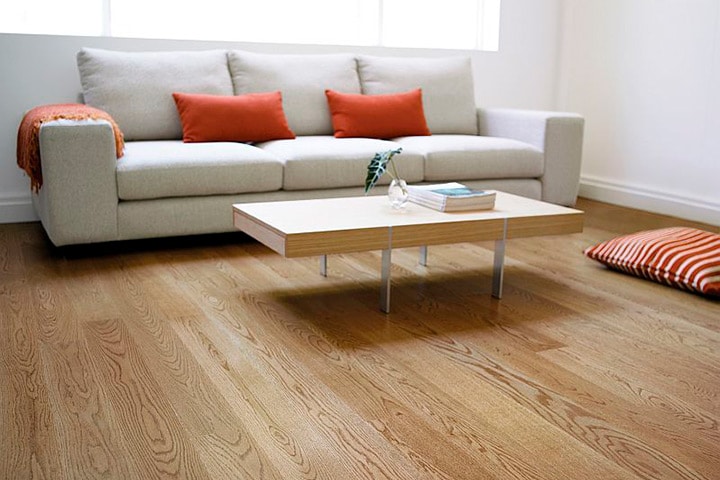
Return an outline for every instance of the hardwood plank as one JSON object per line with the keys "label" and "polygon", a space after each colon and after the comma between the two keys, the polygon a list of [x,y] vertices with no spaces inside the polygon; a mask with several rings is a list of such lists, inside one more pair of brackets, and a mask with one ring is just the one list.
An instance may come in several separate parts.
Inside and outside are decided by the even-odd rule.
{"label": "hardwood plank", "polygon": [[[694,352],[671,338],[672,347],[667,345],[667,337],[662,336],[662,342],[648,340],[648,335],[652,335],[652,329],[646,329],[644,335],[640,332],[635,335],[628,333],[632,328],[627,326],[642,316],[643,306],[634,305],[635,313],[624,308],[622,303],[618,302],[613,308],[609,308],[603,295],[593,294],[585,295],[583,286],[576,287],[572,299],[561,293],[565,286],[565,281],[550,282],[548,278],[539,278],[538,274],[529,275],[527,271],[518,273],[514,280],[545,298],[569,307],[580,314],[582,320],[557,326],[567,339],[582,332],[574,343],[601,345],[606,352],[615,352],[615,363],[630,366],[641,364],[649,357],[654,359],[653,367],[658,375],[654,377],[660,384],[667,384],[670,380],[680,393],[694,396],[696,401],[705,408],[712,409],[717,407],[717,377],[718,371],[716,366],[717,360],[709,362],[703,360],[707,355],[704,351]],[[672,358],[672,364],[656,361],[664,358]],[[707,336],[711,338],[716,334],[710,331]],[[528,266],[526,270],[531,270],[535,267]]]}
{"label": "hardwood plank", "polygon": [[224,398],[194,360],[193,353],[188,350],[170,327],[179,319],[175,316],[168,317],[155,305],[161,294],[155,287],[155,278],[149,281],[144,273],[141,278],[129,270],[146,269],[144,263],[134,263],[127,266],[123,265],[113,277],[98,278],[105,293],[119,292],[112,296],[116,302],[116,310],[125,320],[125,325],[149,364],[154,365],[151,374],[165,397],[169,399],[173,411],[177,413],[181,424],[191,437],[195,439],[192,443],[208,473],[208,478],[228,478],[239,475],[251,478],[283,478],[274,469],[242,423],[230,410]]}
{"label": "hardwood plank", "polygon": [[[12,478],[30,478],[35,464],[39,478],[47,478],[38,455],[42,458],[48,453],[42,448],[40,452],[34,447],[42,439],[35,437],[43,432],[36,429],[36,401],[42,401],[45,384],[38,377],[41,373],[37,344],[28,326],[24,325],[23,318],[28,318],[29,294],[21,280],[13,282],[4,282],[0,289],[0,308],[2,312],[0,327],[0,363],[2,387],[0,391],[0,426],[4,434],[0,436],[0,474]],[[48,444],[48,450],[52,451],[52,446]]]}
{"label": "hardwood plank", "polygon": [[[503,363],[496,362],[493,358],[475,351],[466,344],[456,341],[458,350],[452,353],[454,362],[462,361],[469,371],[455,376],[465,379],[466,385],[477,381],[490,383],[512,401],[534,413],[547,423],[557,428],[568,437],[562,440],[565,445],[574,440],[618,466],[626,469],[641,478],[703,478],[695,469],[685,464],[679,459],[666,453],[662,449],[626,428],[617,420],[611,423],[593,409],[589,409],[547,387],[542,383]],[[569,465],[577,474],[591,476],[592,472],[601,473],[602,477],[614,477],[620,474],[606,464],[587,454]],[[417,358],[415,363],[419,366],[427,362],[427,358]],[[535,435],[536,443],[542,443],[540,435]],[[436,345],[437,349],[447,350],[447,346]],[[506,408],[498,414],[510,414]],[[461,394],[462,390],[456,388],[451,391]],[[584,449],[574,447],[579,455]],[[460,349],[470,351],[465,354]]]}
{"label": "hardwood plank", "polygon": [[[567,273],[549,274],[549,269],[527,264],[516,276],[510,275],[510,292],[515,293],[529,288],[543,299],[524,296],[522,302],[515,305],[510,301],[501,302],[502,308],[513,308],[513,315],[522,315],[524,311],[529,318],[548,317],[553,319],[552,328],[568,343],[582,342],[589,337],[588,348],[593,344],[601,343],[606,351],[615,349],[616,359],[628,358],[627,364],[641,364],[644,359],[653,358],[655,368],[663,368],[655,362],[661,348],[666,358],[672,358],[674,363],[671,369],[680,371],[674,375],[686,382],[689,377],[700,384],[690,390],[708,392],[713,391],[713,380],[717,374],[717,365],[716,333],[684,324],[682,320],[664,313],[660,314],[648,306],[624,301],[614,296],[618,308],[608,309],[607,297],[590,288],[586,288],[587,281],[568,279]],[[566,323],[558,322],[563,316],[559,308],[580,314],[581,319]],[[559,306],[551,311],[547,311],[548,299]],[[700,305],[711,303],[690,294]],[[689,329],[694,329],[693,335],[694,341],[688,341]],[[655,322],[653,318],[660,315],[664,317],[663,322]],[[664,332],[656,334],[658,330],[673,331],[669,336]],[[648,341],[649,334],[654,337],[652,342]],[[617,345],[626,343],[624,348]],[[665,383],[668,377],[662,377]],[[543,252],[542,258],[547,258]]]}
{"label": "hardwood plank", "polygon": [[138,347],[121,319],[108,319],[103,321],[86,322],[82,325],[89,346],[113,406],[118,416],[118,422],[125,442],[132,445],[135,450],[132,460],[137,461],[139,470],[149,477],[162,477],[209,478],[208,473],[187,436],[168,398],[164,395],[150,372],[151,368],[143,359]]}
{"label": "hardwood plank", "polygon": [[[468,396],[467,385],[476,385],[478,376],[486,383],[506,394],[516,393],[515,399],[518,404],[561,430],[622,466],[634,471],[644,478],[652,478],[653,472],[664,474],[664,478],[701,478],[652,446],[643,442],[629,433],[612,428],[600,417],[572,402],[562,399],[540,384],[535,383],[503,362],[472,349],[469,345],[459,343],[457,334],[445,338],[441,331],[453,331],[452,321],[460,312],[435,312],[431,318],[437,318],[443,329],[435,331],[426,321],[422,322],[396,314],[390,316],[391,323],[397,324],[407,337],[427,342],[432,348],[417,354],[410,364],[425,375],[435,373],[432,383],[443,383],[443,377],[453,371],[453,378],[465,377],[465,381],[443,385],[468,404],[476,399]],[[477,411],[495,411],[497,418],[523,418],[521,425],[533,425],[532,432],[537,442],[548,446],[552,452],[552,437],[540,440],[539,436],[545,427],[508,408],[507,402],[496,401],[495,406],[485,405]],[[618,478],[622,474],[585,452],[574,466],[575,474],[582,478],[583,464],[587,475],[597,472],[605,472],[604,476]],[[631,452],[613,451],[611,445],[616,442],[631,446]],[[521,438],[532,435],[528,431],[519,430],[512,435]],[[476,395],[484,400],[494,392],[484,390]],[[526,398],[529,391],[536,391],[537,399]],[[471,372],[458,371],[457,366],[469,367]],[[427,365],[441,365],[437,370]],[[478,333],[473,331],[471,336],[476,337]]]}
{"label": "hardwood plank", "polygon": [[[381,405],[388,404],[400,409],[404,404],[423,411],[433,412],[428,420],[434,420],[440,430],[435,436],[439,438],[458,440],[459,445],[471,446],[475,453],[482,452],[483,463],[495,463],[494,467],[486,466],[492,473],[492,478],[536,478],[541,467],[553,472],[551,478],[574,478],[579,469],[563,474],[561,469],[553,468],[557,463],[551,457],[546,463],[536,458],[532,464],[523,464],[513,452],[517,447],[495,439],[503,437],[501,433],[494,435],[492,425],[486,424],[477,427],[478,416],[491,409],[499,411],[497,405],[503,404],[504,409],[506,403],[498,400],[493,408],[484,403],[472,411],[467,411],[462,407],[469,403],[466,393],[443,399],[444,394],[424,385],[407,385],[403,372],[394,371],[390,378],[383,379],[385,384],[389,380],[405,380],[399,385],[393,385],[393,393],[405,389],[408,396],[404,398],[387,398],[387,392],[380,392]],[[344,317],[336,312],[315,313],[319,309],[355,296],[314,293],[307,295],[308,301],[300,304],[292,318],[306,312],[306,320],[311,322],[313,318],[320,318],[322,326],[318,326],[318,331],[307,333],[307,339],[314,345],[320,342],[322,333],[329,329],[328,320],[335,327],[338,320]],[[390,353],[390,360],[362,351],[357,353],[364,359],[369,359],[374,371],[378,366],[391,370],[395,364]],[[373,331],[373,322],[366,324],[373,319],[365,314],[361,318],[349,317],[343,324],[356,325],[361,331]],[[322,343],[321,353],[326,353],[336,341],[346,349],[365,342],[347,339],[345,334],[342,339]],[[529,436],[528,432],[532,430],[535,437],[538,429],[532,427],[532,419],[523,419],[517,432],[511,434],[512,438]],[[371,378],[361,383],[364,391],[373,390],[372,386],[379,384],[376,378]],[[305,322],[299,321],[285,328],[297,333],[305,327]],[[460,471],[450,472],[451,478],[476,478],[476,470],[467,477]],[[622,478],[622,473],[610,465],[606,465],[603,470],[614,473],[615,478]],[[554,432],[539,442],[547,447],[552,444]],[[415,378],[428,367],[424,366],[409,373],[411,378]],[[591,466],[585,469],[589,473],[597,471],[597,463],[590,462]],[[581,465],[588,460],[588,451],[578,457]],[[329,366],[326,362],[312,370],[327,371]],[[493,392],[475,392],[480,399],[486,397]],[[374,317],[385,323],[386,317],[379,313],[374,313]],[[332,352],[330,358],[335,359],[342,356],[342,352]],[[352,312],[358,309],[337,307],[336,310]],[[452,371],[454,366],[449,364],[443,372]],[[380,343],[388,338],[381,336],[380,340],[371,343]],[[451,446],[446,443],[441,450],[446,451]],[[351,367],[344,367],[340,373],[346,373]],[[465,398],[461,405],[454,398]],[[509,415],[505,412],[498,417],[505,418]],[[568,454],[563,452],[563,459],[567,461]],[[356,399],[352,397],[345,401],[352,402]],[[333,373],[331,378],[336,378],[338,373]],[[377,372],[373,372],[373,377],[377,377]],[[363,409],[370,408],[366,404]]]}
{"label": "hardwood plank", "polygon": [[[352,410],[338,400],[337,396],[310,370],[303,368],[302,359],[297,359],[290,348],[279,349],[266,341],[267,337],[249,326],[243,319],[256,317],[272,323],[280,314],[272,306],[253,299],[251,292],[244,302],[227,301],[221,297],[215,286],[216,282],[209,283],[200,279],[183,285],[187,289],[215,301],[201,306],[205,315],[223,320],[225,330],[241,342],[242,356],[260,370],[264,381],[255,385],[256,389],[273,386],[274,395],[263,395],[264,403],[275,403],[276,396],[285,410],[290,409],[290,414],[285,413],[281,421],[284,428],[296,432],[296,426],[291,424],[297,415],[309,416],[310,424],[306,424],[303,430],[305,436],[316,436],[317,441],[323,439],[327,449],[335,450],[334,457],[342,471],[341,476],[349,475],[361,477],[367,475],[373,478],[426,478],[419,472],[415,472],[394,450],[389,450],[380,455],[369,445],[377,444],[380,438],[377,433]],[[223,342],[227,334],[213,338],[218,343]],[[232,355],[228,347],[224,353]],[[254,326],[258,328],[263,322],[259,322]]]}
{"label": "hardwood plank", "polygon": [[[262,324],[265,336],[289,336],[286,344],[315,350],[317,354],[304,361],[312,372],[323,372],[319,375],[325,384],[332,385],[333,390],[343,393],[343,401],[361,414],[393,445],[400,449],[409,461],[415,462],[418,469],[431,473],[437,478],[459,478],[496,477],[499,466],[491,467],[487,462],[506,464],[500,470],[513,473],[513,478],[537,478],[537,467],[513,459],[494,438],[475,425],[476,418],[457,419],[462,415],[455,408],[458,404],[457,400],[433,398],[443,394],[419,385],[409,385],[402,381],[405,373],[392,370],[391,363],[375,353],[359,348],[355,351],[356,340],[352,338],[328,338],[323,329],[309,328],[307,321],[314,317],[327,319],[326,302],[314,302],[318,308],[312,308],[294,321],[285,316],[278,317],[278,321]],[[443,448],[427,444],[423,437],[424,430],[430,430]],[[265,285],[278,285],[274,279],[254,276],[255,284],[261,288]],[[229,269],[225,271],[229,282],[243,273]],[[406,389],[405,395],[398,396],[398,389]],[[392,389],[382,388],[389,380]],[[361,356],[366,362],[356,362],[357,356]],[[358,390],[363,391],[365,396],[355,395]],[[416,411],[420,404],[424,415]],[[479,451],[486,454],[474,459]],[[435,463],[428,462],[428,458],[435,458]],[[350,347],[352,352],[344,353]],[[385,318],[380,314],[375,315],[380,318]]]}
{"label": "hardwood plank", "polygon": [[431,247],[428,267],[418,265],[418,248],[397,249],[393,254],[393,313],[385,316],[376,309],[380,275],[380,251],[331,255],[328,277],[319,276],[317,258],[286,259],[242,235],[190,237],[58,249],[51,247],[38,224],[0,225],[0,445],[0,478],[319,478],[558,479],[597,478],[637,479],[720,478],[720,383],[720,302],[606,270],[582,255],[583,248],[621,233],[677,225],[695,226],[716,232],[720,228],[580,199],[577,207],[586,212],[583,233],[507,241],[504,299],[491,299],[493,242]]}
{"label": "hardwood plank", "polygon": [[80,326],[81,317],[73,302],[63,301],[64,297],[73,298],[73,291],[88,291],[94,282],[82,269],[60,269],[55,275],[36,280],[32,295],[33,302],[37,310],[36,321],[41,356],[47,381],[49,402],[53,405],[53,422],[62,426],[63,430],[83,433],[68,441],[62,456],[64,471],[82,471],[88,478],[126,478],[140,475],[135,465],[116,455],[124,447],[110,402],[100,387],[101,383],[94,368],[91,356]]}
{"label": "hardwood plank", "polygon": [[[564,347],[539,351],[540,359],[535,352],[528,352],[499,335],[479,335],[475,332],[469,331],[454,337],[476,346],[482,351],[490,351],[525,376],[534,380],[605,420],[611,418],[616,429],[630,434],[653,450],[661,452],[675,452],[677,448],[688,464],[711,461],[715,457],[717,425],[713,418],[699,410],[682,412],[689,417],[670,414],[659,405],[644,405],[640,409],[634,405],[637,400],[627,396],[619,398],[617,390],[612,382],[605,382],[600,386],[593,382],[598,376],[588,375],[586,364],[579,363],[569,372],[563,362],[548,361],[573,347]],[[583,354],[577,356],[588,362],[603,361],[603,351],[580,349]],[[442,315],[444,331],[453,327],[447,323],[450,319],[475,313],[461,310],[454,314]],[[534,317],[518,318],[518,311],[514,310],[514,316],[502,316],[502,323],[522,321],[532,322]],[[517,299],[519,304],[526,303],[526,295]],[[476,313],[479,320],[484,320],[485,312]],[[514,298],[505,298],[503,304],[513,302]],[[672,425],[672,429],[659,427],[658,424],[665,426]],[[609,367],[606,373],[617,371]],[[694,425],[697,421],[704,422],[699,425]],[[569,338],[566,342],[573,343]]]}

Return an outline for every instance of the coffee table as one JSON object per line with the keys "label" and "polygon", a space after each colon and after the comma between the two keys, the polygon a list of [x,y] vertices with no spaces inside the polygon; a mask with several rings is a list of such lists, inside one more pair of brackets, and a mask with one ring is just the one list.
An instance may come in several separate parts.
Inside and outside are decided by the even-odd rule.
{"label": "coffee table", "polygon": [[581,211],[498,191],[494,209],[469,212],[445,213],[411,203],[401,210],[392,209],[386,196],[337,198],[238,204],[233,205],[235,227],[287,258],[320,256],[320,274],[327,276],[327,255],[377,250],[382,250],[380,309],[389,314],[391,286],[390,269],[392,248],[420,247],[420,264],[427,265],[427,247],[434,245],[495,240],[492,295],[498,299],[502,297],[503,271],[506,240],[525,237],[575,233],[582,231],[584,215]]}

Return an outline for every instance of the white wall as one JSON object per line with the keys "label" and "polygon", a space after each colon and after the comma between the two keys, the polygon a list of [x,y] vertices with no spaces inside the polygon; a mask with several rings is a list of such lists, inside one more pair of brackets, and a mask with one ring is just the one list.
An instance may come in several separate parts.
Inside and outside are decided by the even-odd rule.
{"label": "white wall", "polygon": [[15,165],[15,155],[17,128],[25,111],[39,104],[77,101],[81,89],[74,56],[83,46],[122,50],[160,50],[222,48],[235,48],[265,52],[300,53],[352,51],[379,55],[416,56],[467,55],[472,57],[475,79],[477,105],[548,109],[554,105],[557,68],[557,38],[560,0],[503,0],[501,32],[501,49],[500,53],[433,50],[417,50],[250,44],[236,43],[123,39],[95,37],[67,37],[0,34],[0,63],[2,70],[0,77],[0,223],[32,220],[36,218],[30,203],[29,181]]}
{"label": "white wall", "polygon": [[558,108],[582,113],[586,118],[585,141],[580,195],[601,200],[720,225],[720,1],[713,0],[567,0],[562,6]]}
{"label": "white wall", "polygon": [[582,196],[720,225],[720,87],[720,2],[714,0],[503,0],[501,49],[499,53],[278,45],[16,35],[0,34],[0,206],[0,223],[36,219],[30,204],[28,181],[15,165],[16,130],[24,111],[38,104],[77,101],[80,88],[74,55],[83,46],[127,50],[238,48],[257,51],[300,53],[351,51],[374,54],[406,56],[471,55],[474,68],[477,105],[576,111],[586,116],[586,126],[581,187]]}

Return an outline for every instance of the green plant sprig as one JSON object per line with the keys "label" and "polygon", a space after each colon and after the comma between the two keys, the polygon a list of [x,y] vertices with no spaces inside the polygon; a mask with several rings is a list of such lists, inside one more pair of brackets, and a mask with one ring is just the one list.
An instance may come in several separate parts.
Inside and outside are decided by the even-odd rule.
{"label": "green plant sprig", "polygon": [[[368,165],[368,170],[364,190],[366,194],[373,188],[386,171],[394,180],[399,180],[399,176],[395,165],[393,161],[393,156],[402,153],[402,148],[375,153],[375,155]],[[388,170],[388,163],[390,166],[390,170]]]}

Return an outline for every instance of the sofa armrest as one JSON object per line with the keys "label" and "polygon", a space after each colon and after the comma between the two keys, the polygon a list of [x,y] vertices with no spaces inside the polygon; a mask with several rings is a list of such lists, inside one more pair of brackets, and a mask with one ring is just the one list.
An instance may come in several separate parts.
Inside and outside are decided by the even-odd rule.
{"label": "sofa armrest", "polygon": [[584,120],[580,115],[571,113],[502,109],[478,109],[479,135],[510,138],[528,143],[544,151],[544,173],[540,179],[542,183],[542,200],[569,206],[574,206],[578,194],[583,142]]}
{"label": "sofa armrest", "polygon": [[56,120],[42,124],[39,134],[39,140],[43,185],[33,199],[37,212],[50,239],[56,246],[116,240],[118,236],[117,217],[118,198],[116,176],[117,159],[114,135],[111,124],[104,120]]}

